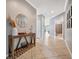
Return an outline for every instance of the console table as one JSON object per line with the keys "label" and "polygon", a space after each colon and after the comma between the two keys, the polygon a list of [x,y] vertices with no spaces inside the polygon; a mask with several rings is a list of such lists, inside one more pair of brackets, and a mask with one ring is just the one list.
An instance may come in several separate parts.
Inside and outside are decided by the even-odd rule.
{"label": "console table", "polygon": [[[18,52],[20,52],[21,50],[26,49],[26,52],[28,50],[28,47],[30,50],[31,46],[35,46],[35,41],[37,40],[35,38],[36,38],[36,34],[35,33],[26,33],[26,34],[16,35],[16,36],[9,35],[8,37],[9,40],[8,40],[8,46],[9,46],[9,56],[11,56],[12,57],[12,59],[15,59],[15,55],[17,55]],[[24,47],[24,48],[17,48],[20,41],[22,37],[24,37],[27,43],[27,47]],[[14,45],[14,40],[16,40],[16,38],[19,38],[19,42],[18,42],[15,50],[13,45]],[[28,41],[27,41],[28,39],[27,39],[27,36],[30,36],[31,37],[31,41],[29,45]],[[19,51],[17,52],[17,51]],[[23,52],[22,52],[23,53]]]}

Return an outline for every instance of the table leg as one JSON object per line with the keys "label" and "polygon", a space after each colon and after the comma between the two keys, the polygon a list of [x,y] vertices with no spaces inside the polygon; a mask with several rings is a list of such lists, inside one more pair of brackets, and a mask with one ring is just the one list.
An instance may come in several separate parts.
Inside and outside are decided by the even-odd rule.
{"label": "table leg", "polygon": [[20,43],[21,39],[21,37],[20,37],[18,42],[16,48],[17,49]]}
{"label": "table leg", "polygon": [[26,37],[24,37],[26,41],[26,42],[28,46],[28,42]]}

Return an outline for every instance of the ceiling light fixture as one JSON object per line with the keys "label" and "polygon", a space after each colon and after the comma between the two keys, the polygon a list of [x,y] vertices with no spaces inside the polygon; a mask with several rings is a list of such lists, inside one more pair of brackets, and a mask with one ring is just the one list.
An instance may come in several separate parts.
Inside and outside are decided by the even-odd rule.
{"label": "ceiling light fixture", "polygon": [[55,11],[51,11],[52,15],[54,12]]}

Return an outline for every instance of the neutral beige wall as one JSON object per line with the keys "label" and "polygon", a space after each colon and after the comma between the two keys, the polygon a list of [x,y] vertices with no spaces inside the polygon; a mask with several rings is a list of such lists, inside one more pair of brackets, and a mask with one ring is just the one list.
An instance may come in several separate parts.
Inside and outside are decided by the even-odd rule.
{"label": "neutral beige wall", "polygon": [[[27,30],[28,30],[30,25],[33,25],[35,27],[35,25],[36,19],[35,21],[36,17],[36,10],[29,4],[25,1],[23,0],[8,0],[7,2],[6,9],[7,14],[6,12],[7,15],[5,16],[10,16],[14,19],[15,19],[17,15],[21,13],[22,14],[26,16],[27,16],[28,20],[28,21],[27,24],[28,22],[27,26]],[[33,27],[33,32],[36,32],[35,28],[34,29]]]}
{"label": "neutral beige wall", "polygon": [[[22,30],[22,31],[26,31],[29,32],[29,29],[32,24],[32,30],[33,32],[36,33],[36,9],[32,7],[29,3],[24,0],[8,0],[6,1],[6,17],[11,16],[13,19],[16,20],[16,17],[20,13],[28,17],[27,18],[28,18],[27,27],[25,28],[26,30]],[[10,30],[11,29],[7,21],[7,24],[6,24],[6,31],[7,31],[6,38],[7,40],[6,40],[7,42],[6,42],[7,44],[6,44],[7,46],[6,46],[6,53],[8,55],[8,36],[10,33],[11,30]],[[18,30],[19,33],[21,30]],[[15,43],[15,46],[16,46],[16,43]],[[20,29],[20,28],[19,29]],[[16,41],[17,42],[17,41]]]}

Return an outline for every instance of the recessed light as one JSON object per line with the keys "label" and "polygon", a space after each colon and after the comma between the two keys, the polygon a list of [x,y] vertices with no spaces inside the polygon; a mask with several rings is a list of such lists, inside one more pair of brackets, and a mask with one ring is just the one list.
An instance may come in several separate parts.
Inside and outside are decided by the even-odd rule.
{"label": "recessed light", "polygon": [[55,11],[51,11],[52,15],[54,12]]}

